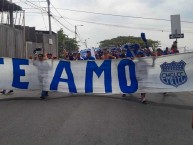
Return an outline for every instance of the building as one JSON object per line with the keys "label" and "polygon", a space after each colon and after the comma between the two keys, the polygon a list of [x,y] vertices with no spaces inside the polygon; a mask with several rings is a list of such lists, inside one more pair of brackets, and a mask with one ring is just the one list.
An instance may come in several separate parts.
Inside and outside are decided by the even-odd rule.
{"label": "building", "polygon": [[52,33],[52,38],[50,42],[50,38],[49,31],[34,30],[30,30],[34,28],[30,28],[26,29],[26,53],[28,57],[34,55],[36,49],[37,50],[41,50],[36,52],[39,53],[50,53],[57,57],[58,57],[58,48],[57,44],[58,44],[57,34],[53,32]]}
{"label": "building", "polygon": [[[1,16],[0,23],[0,57],[24,58],[30,58],[28,57],[33,56],[37,49],[39,53],[51,53],[56,56],[58,56],[57,35],[56,33],[52,32],[52,35],[50,36],[48,31],[46,31],[36,30],[35,27],[31,27],[25,26],[25,14],[21,7],[9,1],[5,0],[1,0],[0,3],[0,12]],[[19,24],[17,22],[16,24],[17,17],[17,13],[19,12],[23,14],[22,19]]]}

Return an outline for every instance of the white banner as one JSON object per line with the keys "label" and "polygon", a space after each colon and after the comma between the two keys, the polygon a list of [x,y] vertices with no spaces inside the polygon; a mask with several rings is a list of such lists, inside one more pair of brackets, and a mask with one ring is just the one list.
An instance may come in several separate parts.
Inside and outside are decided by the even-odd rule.
{"label": "white banner", "polygon": [[76,93],[110,93],[114,94],[125,93],[149,93],[170,92],[193,91],[193,53],[187,53],[185,54],[180,54],[167,56],[163,56],[154,58],[150,57],[146,57],[133,60],[127,59],[107,60],[85,61],[70,61],[48,60],[42,62],[24,59],[6,58],[0,58],[0,89],[41,89],[51,91],[67,92]]}

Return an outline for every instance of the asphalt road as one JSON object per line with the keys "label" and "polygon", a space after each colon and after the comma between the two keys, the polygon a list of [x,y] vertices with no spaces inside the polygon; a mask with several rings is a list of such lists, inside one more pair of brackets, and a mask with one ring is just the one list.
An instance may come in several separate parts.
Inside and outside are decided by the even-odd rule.
{"label": "asphalt road", "polygon": [[161,94],[147,94],[148,104],[141,104],[138,99],[139,94],[129,95],[125,98],[121,98],[120,95],[69,95],[61,93],[50,93],[49,99],[46,101],[39,100],[40,93],[37,91],[15,91],[14,95],[5,96],[0,94],[0,145],[193,145],[193,131],[191,127],[191,121],[193,106],[193,94],[189,92],[179,93],[170,93],[165,96]]}

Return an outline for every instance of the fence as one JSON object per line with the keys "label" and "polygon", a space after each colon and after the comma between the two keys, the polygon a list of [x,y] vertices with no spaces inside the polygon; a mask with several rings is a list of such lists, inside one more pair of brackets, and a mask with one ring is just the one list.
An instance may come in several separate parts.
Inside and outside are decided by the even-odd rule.
{"label": "fence", "polygon": [[24,32],[21,30],[20,30],[3,25],[0,25],[0,57],[8,57],[21,58],[25,58],[26,56],[25,49],[24,44],[25,46],[24,36]]}

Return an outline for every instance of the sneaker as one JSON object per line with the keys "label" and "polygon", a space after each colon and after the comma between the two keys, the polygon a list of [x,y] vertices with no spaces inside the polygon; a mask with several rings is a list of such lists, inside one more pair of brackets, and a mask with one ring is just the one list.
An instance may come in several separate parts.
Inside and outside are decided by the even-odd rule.
{"label": "sneaker", "polygon": [[13,90],[11,90],[6,94],[10,94],[13,93]]}
{"label": "sneaker", "polygon": [[141,98],[141,103],[146,103],[146,101],[145,97],[143,98]]}
{"label": "sneaker", "polygon": [[40,97],[41,100],[45,100],[45,97],[43,96]]}
{"label": "sneaker", "polygon": [[122,94],[122,97],[126,97],[126,94]]}
{"label": "sneaker", "polygon": [[2,90],[4,91],[0,91],[0,94],[1,92],[4,96],[6,91],[7,90]]}
{"label": "sneaker", "polygon": [[47,90],[45,94],[47,98],[48,95],[49,97],[48,92]]}
{"label": "sneaker", "polygon": [[4,95],[5,95],[5,91],[1,91],[0,93]]}

